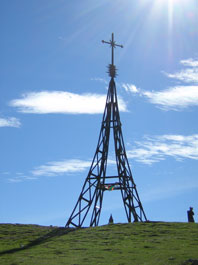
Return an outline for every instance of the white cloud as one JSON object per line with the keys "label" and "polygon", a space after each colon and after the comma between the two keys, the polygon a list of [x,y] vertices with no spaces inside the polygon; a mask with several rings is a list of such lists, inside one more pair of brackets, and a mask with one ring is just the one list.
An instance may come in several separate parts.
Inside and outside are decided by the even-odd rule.
{"label": "white cloud", "polygon": [[[32,170],[28,175],[24,175],[23,173],[19,172],[15,173],[16,176],[14,176],[7,179],[11,183],[18,183],[30,180],[36,180],[40,177],[44,176],[48,177],[52,177],[65,175],[73,173],[78,173],[87,170],[91,167],[91,160],[70,159],[66,160],[56,161],[49,162],[43,165],[37,167]],[[108,161],[108,165],[112,165],[116,166],[116,161],[113,159],[109,158]]]}
{"label": "white cloud", "polygon": [[[127,88],[126,91],[128,91],[132,93],[137,93],[141,96],[143,96],[149,100],[152,104],[154,104],[158,105],[161,109],[166,110],[175,110],[175,111],[184,109],[185,108],[198,105],[198,86],[174,86],[176,87],[171,87],[167,89],[160,91],[144,91],[140,89],[134,90],[136,89],[131,89],[131,90]],[[130,87],[129,83],[127,87]],[[133,85],[130,86],[133,87]]]}
{"label": "white cloud", "polygon": [[42,165],[32,171],[32,174],[35,176],[51,176],[62,175],[66,173],[71,173],[84,171],[86,169],[91,166],[91,162],[90,161],[86,161],[75,159],[67,160],[50,162],[45,165]]}
{"label": "white cloud", "polygon": [[[72,159],[68,159],[70,160],[66,160],[49,162],[47,164],[39,166],[32,171],[33,176],[53,176],[62,175],[68,173],[74,173],[81,172],[85,170],[91,166],[91,160],[86,160]],[[111,165],[115,165],[115,160],[109,159],[108,160],[108,164]]]}
{"label": "white cloud", "polygon": [[181,62],[180,63],[186,66],[194,67],[198,67],[198,60],[195,60],[191,58],[188,59],[179,61]]}
{"label": "white cloud", "polygon": [[191,69],[184,69],[179,72],[173,73],[174,74],[166,73],[165,73],[167,77],[180,80],[181,81],[188,83],[198,83],[198,68],[193,68]]}
{"label": "white cloud", "polygon": [[128,158],[131,158],[139,162],[147,164],[151,164],[155,162],[159,162],[160,160],[164,160],[168,157],[172,157],[179,161],[185,159],[189,159],[198,160],[198,134],[189,136],[177,135],[165,135],[153,137],[146,137],[146,140],[140,142],[136,142],[136,147],[132,149],[127,152]]}
{"label": "white cloud", "polygon": [[11,183],[19,183],[23,181],[23,179],[21,178],[13,177],[15,178],[10,178],[7,180]]}
{"label": "white cloud", "polygon": [[177,110],[191,106],[197,106],[198,104],[198,86],[177,86],[165,90],[157,92],[153,91],[152,92],[146,91],[142,93],[144,96],[148,98],[151,103],[159,105],[164,109],[167,110]]}
{"label": "white cloud", "polygon": [[30,176],[15,176],[17,177],[8,178],[8,181],[11,183],[19,183],[29,180],[36,180],[37,178],[38,177]]}
{"label": "white cloud", "polygon": [[25,175],[22,173],[16,173],[16,176],[10,177],[6,180],[11,183],[20,183],[25,181],[36,180],[40,177],[42,176],[51,177],[60,176],[65,174],[81,172],[85,170],[91,166],[91,161],[80,160],[76,159],[72,159],[68,160],[56,161],[49,162],[44,165],[37,167],[33,170],[27,175]]}
{"label": "white cloud", "polygon": [[193,60],[192,58],[188,58],[190,59],[182,60],[180,62],[181,64],[188,67],[189,68],[183,69],[180,71],[172,74],[170,73],[165,73],[166,76],[170,78],[176,79],[187,83],[198,83],[198,60]]}
{"label": "white cloud", "polygon": [[[52,113],[75,114],[94,114],[103,113],[106,99],[106,95],[92,94],[76,94],[68,92],[60,91],[43,91],[41,92],[36,92],[24,94],[21,99],[17,99],[10,101],[10,105],[18,108],[20,112],[27,113],[43,114]],[[119,98],[119,105],[120,111],[126,111],[126,105],[122,98]]]}
{"label": "white cloud", "polygon": [[135,93],[146,98],[153,104],[158,105],[161,109],[168,110],[181,110],[185,108],[198,105],[198,60],[194,60],[192,58],[188,59],[179,61],[183,66],[188,67],[178,72],[174,73],[167,73],[163,72],[168,78],[172,78],[181,81],[185,83],[191,83],[191,85],[178,85],[159,91],[153,91],[143,90],[137,87],[133,84],[123,84],[122,87],[128,92]]}
{"label": "white cloud", "polygon": [[125,83],[127,84],[123,83],[122,86],[125,90],[126,92],[137,93],[139,92],[139,89],[133,84]]}
{"label": "white cloud", "polygon": [[[136,146],[126,152],[129,159],[133,159],[141,163],[150,164],[164,160],[168,157],[172,157],[177,160],[180,161],[184,159],[189,159],[198,160],[198,134],[188,136],[178,135],[166,135],[151,137],[147,137],[141,142],[135,142]],[[70,160],[55,161],[49,162],[36,168],[27,176],[21,175],[23,173],[16,173],[17,177],[9,178],[9,182],[15,183],[30,180],[35,180],[42,176],[62,176],[60,175],[75,173],[84,171],[90,168],[91,164],[91,160],[68,159]],[[112,166],[116,165],[115,159],[109,158],[108,161],[108,165]]]}
{"label": "white cloud", "polygon": [[[189,85],[187,86],[182,85],[178,86],[175,86],[162,91],[157,92],[151,91],[153,92],[146,91],[142,93],[142,94],[148,98],[151,103],[160,105],[163,109],[170,110],[180,110],[187,107],[192,106],[197,106],[198,104],[198,85]],[[181,60],[180,63],[189,68],[187,68],[175,73],[165,73],[167,77],[179,80],[185,83],[192,83],[197,84],[198,82],[198,61],[191,58],[185,60]]]}
{"label": "white cloud", "polygon": [[21,125],[20,121],[18,121],[20,120],[14,117],[9,117],[11,118],[0,118],[0,127],[14,127],[19,128]]}

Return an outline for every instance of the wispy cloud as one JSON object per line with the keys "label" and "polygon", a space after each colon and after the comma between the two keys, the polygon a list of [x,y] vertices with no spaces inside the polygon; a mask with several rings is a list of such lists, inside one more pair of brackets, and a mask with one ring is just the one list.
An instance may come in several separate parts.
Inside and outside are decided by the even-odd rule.
{"label": "wispy cloud", "polygon": [[[76,94],[64,91],[43,91],[41,92],[37,92],[29,93],[22,95],[22,98],[13,100],[10,102],[10,106],[17,107],[20,112],[26,113],[45,114],[52,113],[75,114],[94,114],[103,113],[106,99],[106,95],[94,94]],[[127,109],[126,105],[123,99],[119,97],[119,105],[120,111],[126,111]]]}
{"label": "wispy cloud", "polygon": [[53,176],[62,175],[68,173],[82,172],[83,171],[89,167],[90,167],[91,163],[90,161],[87,161],[75,159],[70,159],[72,160],[67,160],[50,162],[45,165],[42,165],[36,168],[32,171],[33,176]]}
{"label": "wispy cloud", "polygon": [[159,91],[159,92],[154,91],[150,92],[151,91],[145,91],[141,93],[150,101],[150,102],[159,106],[163,109],[166,110],[180,110],[184,108],[186,108],[190,106],[197,106],[198,104],[198,86],[178,86],[170,88],[169,88],[163,91]]}
{"label": "wispy cloud", "polygon": [[[7,180],[11,183],[18,183],[31,180],[36,180],[40,178],[41,177],[54,177],[66,175],[71,174],[79,173],[89,169],[91,165],[91,160],[70,159],[64,159],[66,160],[56,161],[52,161],[45,164],[37,167],[27,174],[20,173],[16,173],[15,176],[7,178]],[[108,161],[108,165],[113,166],[111,165],[115,166],[117,162],[113,159],[109,158]]]}
{"label": "wispy cloud", "polygon": [[[151,91],[145,90],[138,88],[133,84],[123,84],[122,86],[125,90],[125,91],[145,97],[149,102],[156,105],[160,108],[164,110],[173,110],[177,111],[189,107],[198,105],[198,60],[188,59],[179,61],[183,66],[188,67],[180,71],[175,73],[168,73],[162,72],[169,78],[181,81],[183,84],[170,87],[160,91]],[[188,84],[191,83],[191,85]]]}
{"label": "wispy cloud", "polygon": [[151,103],[156,105],[160,108],[164,110],[173,110],[178,111],[188,107],[194,106],[198,106],[198,86],[179,86],[171,87],[167,89],[160,91],[146,91],[139,89],[138,89],[133,85],[127,84],[127,86],[123,86],[127,92],[134,94],[134,93],[144,97]]}
{"label": "wispy cloud", "polygon": [[122,86],[125,90],[127,92],[135,93],[139,93],[140,91],[134,84],[124,83],[123,82]]}
{"label": "wispy cloud", "polygon": [[191,69],[186,69],[179,71],[181,72],[172,73],[174,74],[169,73],[165,73],[167,77],[175,79],[182,81],[186,83],[197,83],[198,81],[198,68],[193,68]]}
{"label": "wispy cloud", "polygon": [[12,127],[19,128],[21,125],[20,121],[18,121],[20,120],[14,117],[10,117],[8,118],[0,118],[0,127]]}
{"label": "wispy cloud", "polygon": [[16,176],[14,177],[8,178],[8,181],[11,183],[19,183],[30,180],[35,180],[38,178],[31,176]]}
{"label": "wispy cloud", "polygon": [[[127,151],[127,155],[129,159],[133,159],[141,163],[150,164],[164,160],[168,157],[172,157],[177,160],[180,161],[184,159],[189,159],[198,160],[198,134],[188,136],[178,135],[166,135],[151,137],[144,137],[143,141],[136,142],[132,149]],[[91,160],[69,159],[68,160],[64,159],[66,160],[48,162],[35,168],[30,172],[26,175],[22,173],[16,173],[16,177],[8,178],[8,182],[15,183],[31,180],[35,180],[42,176],[49,177],[53,177],[66,175],[75,173],[79,173],[89,169],[91,165]],[[116,163],[115,160],[110,157],[108,160],[108,165],[115,167]]]}
{"label": "wispy cloud", "polygon": [[181,59],[180,63],[186,66],[194,67],[198,67],[198,60],[194,60],[193,58],[188,58],[190,59],[182,60]]}
{"label": "wispy cloud", "polygon": [[52,177],[65,175],[73,173],[77,173],[81,172],[85,170],[91,166],[91,161],[88,161],[76,159],[71,159],[69,160],[55,161],[49,162],[43,165],[39,166],[35,168],[30,172],[27,175],[22,173],[16,173],[15,176],[7,178],[7,180],[11,183],[18,183],[26,181],[35,180],[39,179],[39,177]]}
{"label": "wispy cloud", "polygon": [[166,159],[166,157],[171,157],[179,161],[185,159],[189,159],[198,160],[198,134],[188,136],[178,135],[166,135],[151,137],[147,137],[141,142],[139,141],[135,143],[136,145],[135,147],[127,152],[129,158],[131,158],[139,162],[146,164],[150,164],[161,161]]}
{"label": "wispy cloud", "polygon": [[182,69],[181,71],[174,73],[165,73],[166,76],[170,78],[176,79],[186,83],[198,83],[198,60],[193,60],[191,57],[190,59],[182,60],[181,59],[180,63],[189,68]]}
{"label": "wispy cloud", "polygon": [[[48,162],[47,164],[39,166],[32,171],[33,176],[55,176],[73,173],[78,173],[88,169],[91,165],[91,160],[70,159],[69,159],[68,160],[56,161]],[[108,164],[111,165],[115,165],[116,161],[110,158],[108,160]]]}

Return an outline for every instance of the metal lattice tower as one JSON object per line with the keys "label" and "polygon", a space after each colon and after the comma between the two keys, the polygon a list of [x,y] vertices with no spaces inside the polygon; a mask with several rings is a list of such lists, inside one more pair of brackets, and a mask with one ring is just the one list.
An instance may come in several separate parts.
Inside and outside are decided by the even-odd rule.
{"label": "metal lattice tower", "polygon": [[[108,72],[111,78],[109,85],[107,96],[98,143],[92,163],[78,200],[66,224],[66,227],[72,226],[77,227],[82,227],[86,217],[90,216],[90,226],[98,226],[101,212],[102,209],[103,195],[106,190],[120,190],[128,222],[133,222],[131,221],[139,222],[146,221],[147,219],[139,197],[126,154],[122,132],[117,98],[116,85],[114,79],[116,75],[116,68],[114,64],[114,50],[115,46],[123,48],[123,46],[115,43],[113,32],[111,42],[101,41],[104,43],[110,44],[112,49],[112,61],[109,66],[109,70]],[[110,131],[113,130],[115,153],[117,168],[117,176],[106,176],[107,162],[109,146]]]}

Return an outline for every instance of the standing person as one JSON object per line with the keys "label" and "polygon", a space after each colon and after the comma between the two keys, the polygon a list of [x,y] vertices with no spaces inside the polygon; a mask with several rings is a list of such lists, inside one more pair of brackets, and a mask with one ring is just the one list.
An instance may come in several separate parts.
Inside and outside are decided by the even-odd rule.
{"label": "standing person", "polygon": [[191,208],[187,211],[188,221],[189,222],[194,222],[194,218],[193,215],[194,217],[193,207],[189,207]]}
{"label": "standing person", "polygon": [[109,224],[113,224],[114,222],[112,215],[112,213],[109,219]]}

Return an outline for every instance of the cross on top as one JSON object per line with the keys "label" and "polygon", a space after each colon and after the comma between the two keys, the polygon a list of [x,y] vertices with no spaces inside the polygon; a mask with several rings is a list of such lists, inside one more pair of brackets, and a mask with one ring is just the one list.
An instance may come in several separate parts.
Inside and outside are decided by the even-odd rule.
{"label": "cross on top", "polygon": [[116,44],[116,42],[114,40],[114,33],[112,33],[112,38],[109,42],[102,40],[102,43],[110,44],[112,48],[112,65],[114,65],[114,49],[116,46],[119,47],[123,48],[123,45]]}
{"label": "cross on top", "polygon": [[110,45],[112,49],[112,61],[110,66],[109,64],[109,73],[111,77],[115,77],[116,73],[115,74],[116,70],[114,64],[114,48],[119,47],[123,48],[123,45],[116,44],[116,42],[114,40],[114,33],[112,33],[112,38],[109,42],[102,40],[102,43],[110,44]]}

